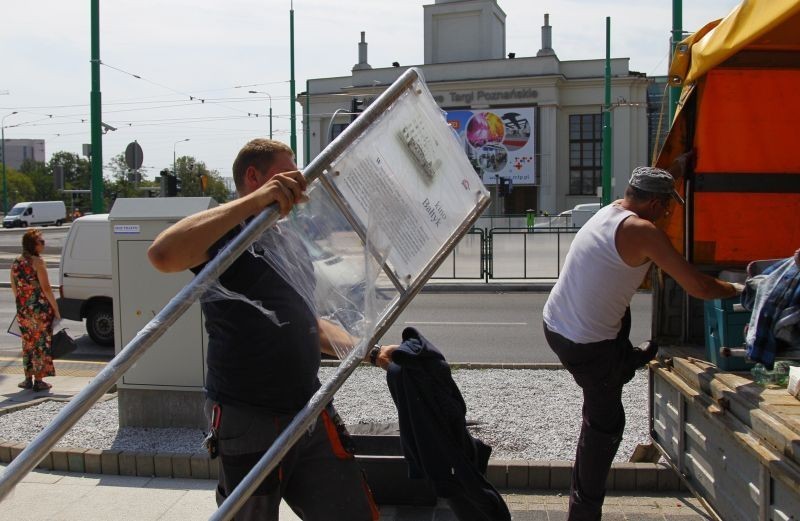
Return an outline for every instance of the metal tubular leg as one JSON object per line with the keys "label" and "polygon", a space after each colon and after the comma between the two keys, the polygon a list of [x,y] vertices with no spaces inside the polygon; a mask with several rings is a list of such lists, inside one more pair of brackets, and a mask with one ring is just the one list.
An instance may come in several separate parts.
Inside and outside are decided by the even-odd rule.
{"label": "metal tubular leg", "polygon": [[[7,496],[14,486],[38,464],[58,441],[91,407],[163,334],[206,290],[209,285],[215,280],[262,234],[279,219],[278,204],[273,204],[251,221],[239,235],[235,238],[141,330],[92,381],[62,409],[54,419],[4,471],[0,478],[0,501]],[[326,165],[330,164],[398,99],[420,76],[416,69],[412,68],[406,71],[322,152],[305,170],[304,174],[310,183],[321,175]]]}

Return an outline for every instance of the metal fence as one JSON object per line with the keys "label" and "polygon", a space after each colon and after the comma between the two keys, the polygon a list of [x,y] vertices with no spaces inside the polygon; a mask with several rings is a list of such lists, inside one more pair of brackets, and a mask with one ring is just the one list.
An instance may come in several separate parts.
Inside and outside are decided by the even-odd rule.
{"label": "metal fence", "polygon": [[567,214],[548,216],[550,215],[531,215],[529,220],[528,214],[512,214],[510,215],[486,215],[479,218],[475,225],[476,228],[481,228],[485,230],[489,230],[495,228],[525,228],[529,227],[538,228],[567,227],[571,227],[571,215]]}
{"label": "metal fence", "polygon": [[560,274],[568,250],[578,228],[552,225],[546,221],[541,221],[532,227],[515,227],[473,228],[460,242],[437,270],[431,279],[461,279],[490,281],[500,279],[556,279]]}

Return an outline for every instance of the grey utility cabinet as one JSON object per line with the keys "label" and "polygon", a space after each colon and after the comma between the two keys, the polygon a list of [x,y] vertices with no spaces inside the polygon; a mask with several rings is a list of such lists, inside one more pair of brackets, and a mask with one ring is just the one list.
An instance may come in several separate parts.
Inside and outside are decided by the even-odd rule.
{"label": "grey utility cabinet", "polygon": [[[147,250],[159,233],[185,216],[216,206],[212,198],[137,198],[116,200],[109,216],[111,243],[114,308],[115,345],[117,353],[192,279],[190,271],[167,274],[159,272],[148,261]],[[205,372],[205,350],[207,341],[200,304],[196,301],[118,382],[120,426],[161,427],[202,427],[204,423],[202,409]]]}

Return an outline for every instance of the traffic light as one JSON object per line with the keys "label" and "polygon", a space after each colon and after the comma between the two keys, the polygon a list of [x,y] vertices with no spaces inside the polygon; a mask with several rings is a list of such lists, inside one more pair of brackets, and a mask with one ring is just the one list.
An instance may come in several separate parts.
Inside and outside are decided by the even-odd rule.
{"label": "traffic light", "polygon": [[167,179],[167,183],[166,196],[169,197],[173,197],[177,196],[178,192],[178,180],[176,176],[172,175],[168,175],[166,179]]}
{"label": "traffic light", "polygon": [[160,172],[161,178],[162,195],[165,197],[176,197],[180,191],[181,187],[181,182],[179,178],[169,173],[169,169],[165,169]]}
{"label": "traffic light", "polygon": [[498,177],[499,183],[497,187],[498,189],[498,196],[502,197],[506,197],[510,194],[512,190],[512,186],[511,179],[499,176]]}
{"label": "traffic light", "polygon": [[202,194],[205,195],[206,192],[208,188],[208,176],[205,174],[200,174],[199,176],[199,180]]}
{"label": "traffic light", "polygon": [[359,113],[363,111],[362,107],[364,103],[364,100],[353,97],[351,100],[350,116],[351,122],[355,121]]}

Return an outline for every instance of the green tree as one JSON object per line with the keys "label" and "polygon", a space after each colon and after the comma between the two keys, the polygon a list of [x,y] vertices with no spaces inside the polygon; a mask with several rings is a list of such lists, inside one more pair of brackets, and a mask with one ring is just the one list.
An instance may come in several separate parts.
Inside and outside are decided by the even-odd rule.
{"label": "green tree", "polygon": [[154,192],[143,189],[149,188],[160,188],[160,181],[151,181],[147,179],[146,172],[140,171],[141,178],[137,182],[134,178],[134,172],[129,169],[125,160],[124,154],[120,153],[112,158],[106,166],[111,172],[111,178],[104,181],[104,197],[107,208],[110,208],[116,198],[120,197],[124,198],[147,197]]}
{"label": "green tree", "polygon": [[[209,170],[203,161],[197,161],[193,156],[181,156],[176,161],[177,176],[181,184],[181,189],[180,196],[191,197],[207,196],[213,198],[219,203],[227,202],[230,198],[229,192],[219,173],[215,170]],[[206,187],[204,191],[201,186],[201,176],[206,176]]]}
{"label": "green tree", "polygon": [[10,208],[18,202],[38,200],[35,196],[36,192],[35,186],[29,176],[10,168],[6,168],[6,173],[9,207]]}
{"label": "green tree", "polygon": [[21,165],[20,172],[26,175],[34,185],[34,193],[29,200],[42,201],[46,201],[63,199],[67,202],[63,195],[57,192],[54,186],[54,179],[52,170],[50,170],[48,164],[41,162],[31,160],[27,160]]}
{"label": "green tree", "polygon": [[87,159],[73,153],[60,151],[53,154],[48,164],[48,171],[52,174],[56,165],[60,165],[63,169],[64,175],[64,189],[90,189],[91,185],[91,162]]}

